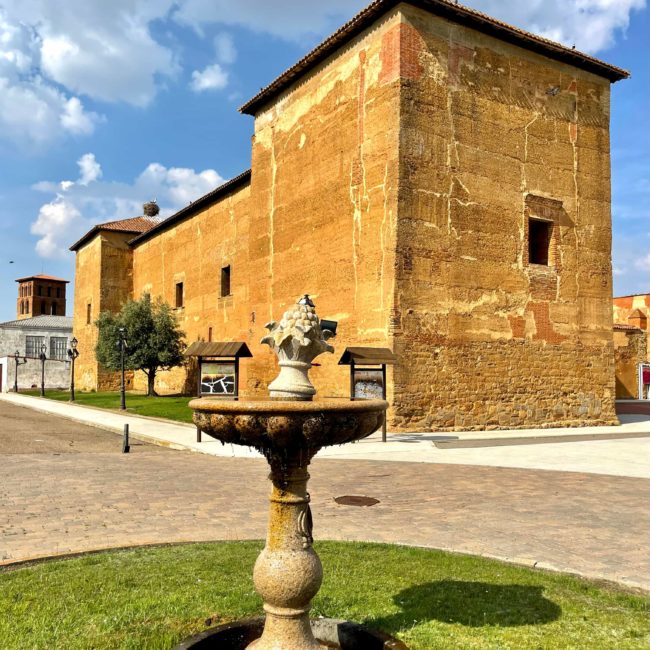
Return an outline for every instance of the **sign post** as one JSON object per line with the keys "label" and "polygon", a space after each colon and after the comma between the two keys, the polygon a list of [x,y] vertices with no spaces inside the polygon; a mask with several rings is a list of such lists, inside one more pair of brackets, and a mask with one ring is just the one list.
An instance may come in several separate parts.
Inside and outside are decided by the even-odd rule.
{"label": "sign post", "polygon": [[[253,357],[247,345],[242,342],[195,342],[186,351],[184,356],[196,358],[198,366],[197,387],[197,396],[229,400],[239,400],[239,358]],[[197,427],[197,443],[202,441],[202,431]]]}
{"label": "sign post", "polygon": [[[339,365],[350,365],[350,399],[381,399],[386,400],[387,395],[386,384],[386,366],[394,364],[398,359],[389,348],[366,348],[355,347],[347,348],[339,361]],[[387,442],[387,424],[385,414],[382,426],[382,441]]]}

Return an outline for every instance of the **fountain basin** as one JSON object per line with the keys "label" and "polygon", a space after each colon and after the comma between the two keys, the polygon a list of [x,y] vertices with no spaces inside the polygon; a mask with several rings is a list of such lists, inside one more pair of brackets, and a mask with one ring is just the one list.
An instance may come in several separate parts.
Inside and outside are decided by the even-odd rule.
{"label": "fountain basin", "polygon": [[315,401],[285,401],[267,400],[225,401],[209,398],[191,400],[189,407],[194,410],[193,421],[203,432],[223,442],[253,447],[263,452],[268,458],[270,454],[278,453],[285,455],[294,451],[309,450],[312,457],[322,447],[353,442],[367,437],[380,427],[388,404],[381,400],[326,399]]}
{"label": "fountain basin", "polygon": [[[316,638],[325,648],[345,650],[408,650],[407,646],[399,640],[382,633],[354,623],[332,619],[323,618],[310,621]],[[249,644],[261,636],[264,625],[264,618],[257,618],[224,625],[208,630],[191,638],[176,646],[174,650],[245,650]]]}

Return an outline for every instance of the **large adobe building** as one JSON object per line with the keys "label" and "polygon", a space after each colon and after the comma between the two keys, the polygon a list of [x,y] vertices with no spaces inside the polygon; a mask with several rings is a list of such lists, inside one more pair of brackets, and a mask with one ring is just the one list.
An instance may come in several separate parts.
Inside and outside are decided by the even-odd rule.
{"label": "large adobe building", "polygon": [[[148,292],[174,304],[188,340],[245,341],[255,356],[242,364],[243,395],[261,393],[277,372],[271,353],[259,344],[265,322],[275,318],[306,291],[314,297],[320,317],[339,321],[336,356],[325,355],[311,376],[321,395],[345,395],[348,388],[346,369],[336,364],[346,345],[382,346],[394,349],[399,361],[389,374],[390,426],[405,429],[485,428],[614,423],[609,124],[610,83],[626,78],[627,72],[445,0],[395,1],[377,0],[241,108],[255,119],[251,169],[140,234],[97,229],[78,244],[74,331],[84,349],[77,367],[83,388],[101,388],[113,381],[93,363],[94,320],[101,309],[117,309],[125,299]],[[159,389],[176,391],[195,386],[191,367],[160,376]]]}

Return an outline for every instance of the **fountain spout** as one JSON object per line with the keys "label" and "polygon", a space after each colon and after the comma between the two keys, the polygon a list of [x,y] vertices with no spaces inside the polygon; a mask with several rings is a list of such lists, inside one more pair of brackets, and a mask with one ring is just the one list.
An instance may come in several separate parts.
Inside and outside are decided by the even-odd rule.
{"label": "fountain spout", "polygon": [[326,351],[332,353],[335,349],[326,342],[335,335],[332,331],[321,329],[320,322],[315,310],[315,305],[307,294],[290,309],[286,311],[279,323],[273,321],[266,324],[269,334],[262,339],[261,343],[268,345],[277,355],[281,372],[269,386],[270,398],[294,401],[311,401],[317,392],[309,379],[308,373],[315,358]]}

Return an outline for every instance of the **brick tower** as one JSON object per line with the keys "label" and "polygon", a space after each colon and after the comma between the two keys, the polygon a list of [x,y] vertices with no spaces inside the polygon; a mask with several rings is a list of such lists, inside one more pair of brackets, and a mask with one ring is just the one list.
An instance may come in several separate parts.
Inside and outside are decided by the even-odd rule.
{"label": "brick tower", "polygon": [[19,286],[17,302],[17,319],[20,320],[41,315],[51,315],[66,316],[66,286],[70,281],[46,275],[36,275],[15,280]]}

